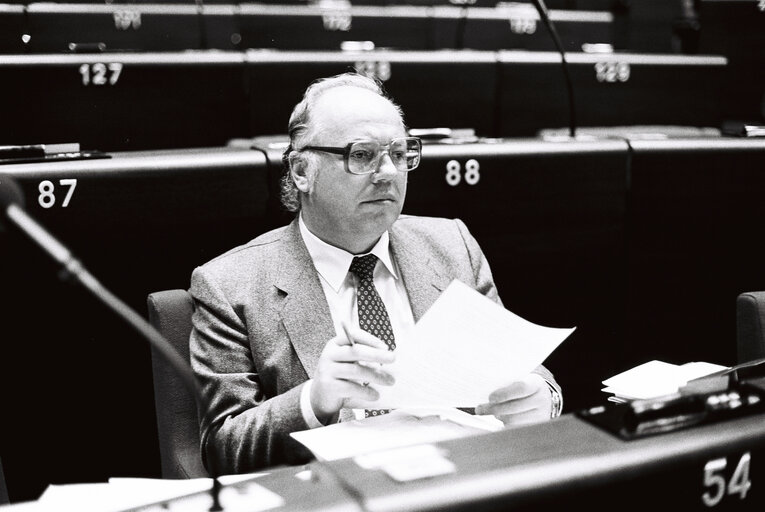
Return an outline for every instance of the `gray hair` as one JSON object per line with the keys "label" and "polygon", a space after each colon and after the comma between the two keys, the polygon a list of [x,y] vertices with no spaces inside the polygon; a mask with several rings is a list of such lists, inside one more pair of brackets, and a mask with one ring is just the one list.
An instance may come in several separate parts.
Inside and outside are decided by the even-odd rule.
{"label": "gray hair", "polygon": [[350,86],[369,90],[390,101],[403,121],[403,113],[400,107],[393,102],[384,90],[380,81],[354,72],[350,72],[316,80],[307,88],[301,101],[294,107],[288,123],[288,131],[290,143],[283,155],[282,160],[284,167],[281,179],[281,202],[286,209],[291,212],[298,212],[301,206],[299,192],[291,176],[291,158],[295,152],[293,148],[302,147],[310,126],[311,111],[318,98],[326,91],[335,87]]}

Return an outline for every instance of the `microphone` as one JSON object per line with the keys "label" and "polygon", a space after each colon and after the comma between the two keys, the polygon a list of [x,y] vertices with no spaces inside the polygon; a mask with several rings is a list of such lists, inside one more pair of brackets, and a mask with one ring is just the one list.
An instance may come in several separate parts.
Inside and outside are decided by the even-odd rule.
{"label": "microphone", "polygon": [[[159,352],[172,367],[194,398],[199,411],[207,415],[208,409],[204,401],[199,384],[189,365],[163,336],[146,320],[106,288],[91,274],[82,265],[67,248],[24,211],[24,199],[20,186],[9,176],[0,173],[0,224],[6,219],[33,240],[52,258],[61,265],[63,278],[72,280],[83,286],[137,331]],[[219,498],[221,487],[215,457],[210,457],[210,471],[213,482],[211,493],[213,503],[209,511],[222,511]]]}
{"label": "microphone", "polygon": [[557,32],[549,16],[549,12],[543,0],[532,0],[535,6],[540,15],[540,17],[547,28],[560,55],[562,60],[562,67],[566,84],[569,103],[569,133],[571,138],[575,138],[576,134],[576,112],[573,87],[569,73],[568,65],[563,47]]}

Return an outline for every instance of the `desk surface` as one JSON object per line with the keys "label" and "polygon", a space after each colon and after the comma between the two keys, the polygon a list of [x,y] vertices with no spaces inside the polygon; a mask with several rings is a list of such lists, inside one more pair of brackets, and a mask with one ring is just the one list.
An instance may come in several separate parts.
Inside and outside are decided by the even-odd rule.
{"label": "desk surface", "polygon": [[[761,453],[765,444],[765,416],[758,415],[633,441],[624,441],[572,415],[565,415],[548,423],[516,428],[438,444],[457,467],[456,474],[398,484],[381,471],[363,471],[351,458],[331,463],[338,475],[353,483],[363,497],[367,510],[390,511],[467,508],[479,504],[494,508],[537,503],[548,497],[569,497],[564,503],[589,503],[579,498],[594,490],[602,497],[604,488],[621,489],[624,483],[633,491],[644,488],[640,480],[662,475],[671,475],[671,487],[679,503],[685,510],[701,503],[705,462],[730,455],[732,467],[740,453],[757,450]],[[740,505],[749,508],[756,503],[762,504],[762,493],[751,492],[748,500],[741,500]],[[655,504],[668,503],[654,496]],[[645,496],[650,501],[652,493]]]}

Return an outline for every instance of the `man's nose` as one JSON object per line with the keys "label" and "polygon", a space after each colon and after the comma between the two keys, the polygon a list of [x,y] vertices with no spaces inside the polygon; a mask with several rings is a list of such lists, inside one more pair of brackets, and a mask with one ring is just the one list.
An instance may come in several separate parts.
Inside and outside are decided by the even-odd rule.
{"label": "man's nose", "polygon": [[378,161],[378,165],[377,169],[373,174],[373,181],[389,181],[397,177],[398,171],[391,158],[388,152],[384,151]]}

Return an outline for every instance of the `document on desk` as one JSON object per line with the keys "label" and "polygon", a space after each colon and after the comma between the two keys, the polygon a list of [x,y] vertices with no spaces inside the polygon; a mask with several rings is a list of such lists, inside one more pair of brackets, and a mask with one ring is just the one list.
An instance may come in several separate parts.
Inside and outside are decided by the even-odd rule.
{"label": "document on desk", "polygon": [[525,376],[540,365],[576,328],[553,328],[536,325],[505,309],[460,281],[454,280],[416,325],[409,336],[397,343],[396,360],[389,368],[396,378],[395,386],[377,386],[381,394],[380,399],[374,402],[361,402],[349,406],[365,408],[442,407],[472,407],[487,402],[491,392]]}
{"label": "document on desk", "polygon": [[320,460],[333,460],[383,451],[432,443],[499,430],[503,428],[502,422],[491,416],[474,416],[453,408],[408,408],[398,409],[386,414],[359,420],[337,423],[325,427],[290,433],[292,437],[305,446]]}
{"label": "document on desk", "polygon": [[[29,510],[29,512],[58,512],[64,510],[75,510],[79,512],[118,512],[145,507],[152,510],[209,510],[212,500],[208,492],[212,485],[211,478],[199,478],[184,480],[137,478],[110,478],[108,482],[72,484],[50,485]],[[259,474],[223,475],[218,479],[223,486],[220,493],[220,501],[226,511],[236,512],[241,511],[253,512],[264,511],[281,506],[286,502],[283,498],[255,481]],[[161,505],[153,505],[161,502],[166,502],[172,504],[166,508]]]}

